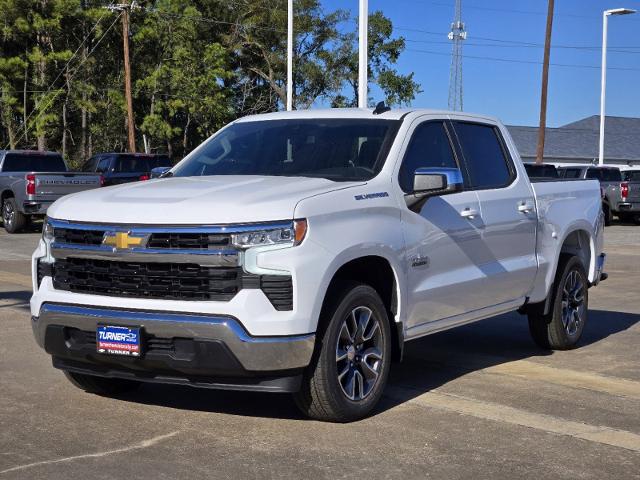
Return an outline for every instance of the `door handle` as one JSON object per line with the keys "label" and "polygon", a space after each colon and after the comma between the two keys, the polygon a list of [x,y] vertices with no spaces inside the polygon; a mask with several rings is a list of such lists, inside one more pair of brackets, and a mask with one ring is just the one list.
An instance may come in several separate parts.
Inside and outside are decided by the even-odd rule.
{"label": "door handle", "polygon": [[478,211],[467,207],[462,211],[460,212],[460,216],[464,218],[470,219],[474,219],[478,214]]}
{"label": "door handle", "polygon": [[518,211],[525,214],[530,213],[533,211],[533,205],[528,203],[523,202],[518,205]]}

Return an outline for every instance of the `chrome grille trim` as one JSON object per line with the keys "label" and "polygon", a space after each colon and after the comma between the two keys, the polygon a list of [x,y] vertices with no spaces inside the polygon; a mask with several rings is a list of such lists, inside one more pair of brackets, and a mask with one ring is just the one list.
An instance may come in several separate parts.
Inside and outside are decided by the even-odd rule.
{"label": "chrome grille trim", "polygon": [[240,265],[240,254],[238,250],[231,249],[205,250],[160,249],[146,248],[117,249],[109,246],[97,245],[66,244],[54,242],[51,246],[52,256],[57,259],[78,258],[105,260],[119,260],[131,262],[172,263],[192,263],[204,266],[234,267]]}

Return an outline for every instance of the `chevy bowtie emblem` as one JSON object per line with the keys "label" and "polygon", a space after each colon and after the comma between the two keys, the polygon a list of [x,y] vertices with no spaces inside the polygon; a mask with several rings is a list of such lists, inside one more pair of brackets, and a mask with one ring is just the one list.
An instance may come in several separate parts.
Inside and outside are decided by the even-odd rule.
{"label": "chevy bowtie emblem", "polygon": [[120,250],[123,249],[130,249],[134,247],[145,247],[149,237],[149,234],[132,234],[129,232],[106,232],[104,235],[102,244],[106,246],[110,246]]}

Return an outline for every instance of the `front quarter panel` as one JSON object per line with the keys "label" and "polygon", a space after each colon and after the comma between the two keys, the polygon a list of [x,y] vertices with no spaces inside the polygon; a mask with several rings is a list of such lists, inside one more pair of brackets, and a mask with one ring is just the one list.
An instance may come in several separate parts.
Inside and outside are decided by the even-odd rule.
{"label": "front quarter panel", "polygon": [[404,246],[400,223],[400,212],[384,182],[374,182],[361,186],[338,191],[305,199],[298,204],[295,211],[295,218],[306,218],[308,222],[307,242],[316,249],[327,253],[322,262],[311,264],[306,269],[297,269],[296,290],[300,302],[308,304],[307,311],[309,315],[309,331],[315,331],[327,288],[336,272],[349,261],[366,256],[377,256],[386,259],[394,272],[399,303],[398,314],[395,320],[400,321],[403,309],[405,271],[403,266]]}

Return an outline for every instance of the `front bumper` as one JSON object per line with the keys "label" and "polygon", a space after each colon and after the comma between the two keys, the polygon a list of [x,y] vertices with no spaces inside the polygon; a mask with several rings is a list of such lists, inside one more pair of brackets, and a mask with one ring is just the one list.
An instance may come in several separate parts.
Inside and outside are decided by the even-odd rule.
{"label": "front bumper", "polygon": [[[65,370],[109,377],[127,378],[151,382],[188,384],[213,388],[278,391],[295,391],[299,383],[299,374],[310,362],[315,342],[315,334],[278,337],[251,337],[237,320],[230,316],[173,313],[93,307],[51,303],[43,303],[38,316],[32,317],[32,327],[37,343],[53,356],[54,366]],[[96,352],[95,334],[98,324],[140,327],[143,334],[143,355],[139,358],[103,355]]]}

